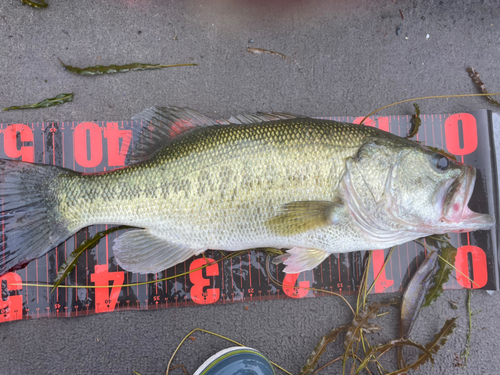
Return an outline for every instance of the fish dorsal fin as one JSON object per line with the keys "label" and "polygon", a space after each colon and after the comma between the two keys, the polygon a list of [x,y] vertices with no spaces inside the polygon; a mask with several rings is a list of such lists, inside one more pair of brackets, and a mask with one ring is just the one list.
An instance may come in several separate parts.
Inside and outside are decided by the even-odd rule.
{"label": "fish dorsal fin", "polygon": [[129,164],[146,160],[153,156],[158,150],[179,136],[190,132],[195,129],[208,126],[217,125],[217,121],[189,108],[170,107],[151,107],[132,117],[132,120],[143,122],[142,126],[133,129],[133,138],[137,140],[133,154],[128,157],[127,162]]}
{"label": "fish dorsal fin", "polygon": [[306,116],[302,116],[293,114],[276,112],[268,113],[259,113],[253,114],[242,114],[235,116],[230,117],[227,122],[231,124],[246,124],[259,123],[273,121],[290,119],[299,118],[307,118]]}
{"label": "fish dorsal fin", "polygon": [[196,129],[216,125],[237,125],[258,123],[304,117],[292,114],[275,112],[271,113],[243,114],[226,119],[216,120],[208,117],[196,111],[189,108],[183,108],[172,106],[167,107],[151,107],[132,117],[133,120],[142,122],[142,126],[133,129],[133,138],[136,142],[133,154],[127,156],[127,164],[144,161],[150,158],[160,149],[173,140]]}

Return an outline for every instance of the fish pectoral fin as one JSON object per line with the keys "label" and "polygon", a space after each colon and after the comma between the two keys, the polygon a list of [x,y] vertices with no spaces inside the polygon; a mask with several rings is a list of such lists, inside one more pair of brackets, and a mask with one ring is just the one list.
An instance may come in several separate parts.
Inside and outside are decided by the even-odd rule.
{"label": "fish pectoral fin", "polygon": [[284,270],[285,273],[298,273],[309,270],[313,269],[323,262],[330,254],[325,251],[311,248],[303,248],[295,247],[287,250],[287,257],[281,256],[282,263],[286,266]]}
{"label": "fish pectoral fin", "polygon": [[343,210],[343,206],[340,201],[335,202],[327,201],[301,201],[285,204],[282,208],[283,213],[266,221],[266,226],[275,234],[284,236],[297,234],[327,226],[332,225],[337,223],[339,215],[339,210]]}
{"label": "fish pectoral fin", "polygon": [[118,265],[127,271],[145,274],[160,272],[186,260],[195,255],[202,253],[206,249],[195,249],[184,245],[174,244],[167,241],[155,235],[146,229],[140,229],[127,232],[115,239],[113,248],[116,261]]}

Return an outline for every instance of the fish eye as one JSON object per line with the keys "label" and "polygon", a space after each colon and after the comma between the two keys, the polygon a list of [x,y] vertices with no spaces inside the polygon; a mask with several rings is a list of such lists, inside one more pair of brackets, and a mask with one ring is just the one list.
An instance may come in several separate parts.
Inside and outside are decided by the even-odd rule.
{"label": "fish eye", "polygon": [[438,154],[436,154],[433,159],[435,165],[438,170],[445,171],[449,168],[450,164],[449,159],[446,157],[442,155]]}

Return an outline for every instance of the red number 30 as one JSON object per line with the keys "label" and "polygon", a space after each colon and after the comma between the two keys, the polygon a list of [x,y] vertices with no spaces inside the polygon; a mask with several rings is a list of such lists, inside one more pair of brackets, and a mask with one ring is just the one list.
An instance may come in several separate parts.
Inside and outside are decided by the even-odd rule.
{"label": "red number 30", "polygon": [[[204,287],[210,286],[210,280],[203,277],[203,270],[201,269],[189,274],[190,281],[194,284],[191,289],[191,299],[198,304],[211,304],[216,302],[220,296],[220,290],[217,288],[208,288],[205,292],[203,291]],[[215,276],[219,275],[219,271],[218,264],[214,264],[206,267],[206,276]],[[201,267],[206,264],[205,259],[201,258],[193,261],[190,265],[190,271]],[[214,259],[206,258],[209,263],[214,263]]]}

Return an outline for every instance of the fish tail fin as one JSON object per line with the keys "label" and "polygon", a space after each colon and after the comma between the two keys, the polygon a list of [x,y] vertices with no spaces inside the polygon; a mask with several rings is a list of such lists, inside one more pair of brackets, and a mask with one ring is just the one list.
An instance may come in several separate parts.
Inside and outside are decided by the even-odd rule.
{"label": "fish tail fin", "polygon": [[69,237],[72,233],[67,228],[58,212],[56,195],[57,177],[63,174],[77,173],[55,166],[34,164],[18,161],[0,160],[0,276],[7,272],[23,268],[32,260],[41,256]]}

